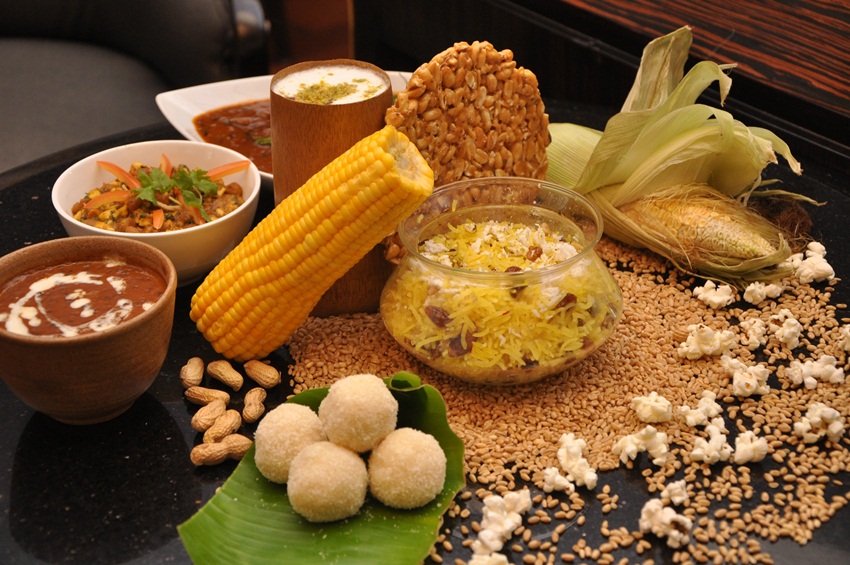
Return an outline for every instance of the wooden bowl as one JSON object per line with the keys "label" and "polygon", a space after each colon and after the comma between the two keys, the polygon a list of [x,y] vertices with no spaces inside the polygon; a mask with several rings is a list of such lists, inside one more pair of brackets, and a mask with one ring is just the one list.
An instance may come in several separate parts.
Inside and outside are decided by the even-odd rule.
{"label": "wooden bowl", "polygon": [[158,274],[166,283],[164,293],[143,313],[102,330],[69,337],[46,337],[9,331],[5,322],[0,322],[0,377],[14,394],[30,407],[67,424],[91,424],[107,421],[126,411],[150,386],[158,375],[166,356],[171,336],[177,283],[177,274],[173,264],[164,253],[147,244],[124,238],[101,236],[85,236],[54,240],[25,247],[0,258],[0,290],[18,276],[30,271],[73,261],[119,258],[128,263]]}

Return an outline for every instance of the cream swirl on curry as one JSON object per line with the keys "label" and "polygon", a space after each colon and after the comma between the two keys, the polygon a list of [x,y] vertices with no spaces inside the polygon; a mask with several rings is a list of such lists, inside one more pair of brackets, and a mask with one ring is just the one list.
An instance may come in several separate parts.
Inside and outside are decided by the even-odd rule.
{"label": "cream swirl on curry", "polygon": [[69,337],[107,330],[148,310],[165,291],[166,285],[162,277],[142,267],[119,260],[111,260],[70,262],[30,271],[13,279],[0,289],[0,322],[7,331],[18,334],[48,337]]}

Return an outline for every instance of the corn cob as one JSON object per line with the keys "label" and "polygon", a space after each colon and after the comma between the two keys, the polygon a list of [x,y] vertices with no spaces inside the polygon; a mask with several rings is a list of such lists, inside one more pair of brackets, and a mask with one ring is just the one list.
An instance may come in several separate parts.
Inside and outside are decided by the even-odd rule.
{"label": "corn cob", "polygon": [[325,291],[421,204],[433,189],[433,173],[425,160],[407,137],[391,126],[387,127],[365,138],[328,165],[282,202],[232,251],[223,259],[201,284],[192,299],[190,317],[219,354],[240,361],[261,358],[283,344],[308,316]]}
{"label": "corn cob", "polygon": [[716,254],[735,259],[751,259],[776,253],[777,248],[752,227],[753,217],[745,218],[749,223],[722,211],[697,203],[673,199],[660,200],[648,198],[621,207],[621,211],[637,222],[641,223],[643,229],[663,235],[665,240],[682,249],[684,254],[697,260],[700,255]]}
{"label": "corn cob", "polygon": [[[756,280],[772,280],[787,275],[787,267],[783,262],[791,255],[790,247],[781,229],[737,200],[724,195],[707,185],[695,183],[688,185],[678,185],[660,190],[651,196],[634,201],[615,209],[609,206],[605,215],[606,233],[628,244],[647,248],[668,258],[680,268],[688,272],[701,274],[741,286]],[[591,199],[598,203],[599,198],[592,194]],[[628,220],[631,225],[624,225],[624,220]]]}

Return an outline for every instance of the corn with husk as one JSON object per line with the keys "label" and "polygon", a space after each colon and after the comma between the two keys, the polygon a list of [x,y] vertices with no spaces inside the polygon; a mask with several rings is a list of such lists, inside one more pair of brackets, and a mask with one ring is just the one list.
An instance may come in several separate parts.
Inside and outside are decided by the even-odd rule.
{"label": "corn with husk", "polygon": [[587,196],[602,210],[606,235],[631,245],[646,248],[665,256],[683,270],[739,285],[758,280],[771,280],[788,274],[787,259],[792,252],[780,229],[747,208],[745,202],[757,188],[769,182],[762,179],[763,170],[782,156],[795,173],[803,172],[786,143],[767,129],[746,126],[725,110],[697,102],[698,97],[713,83],[718,82],[721,106],[731,88],[731,79],[726,72],[735,65],[721,65],[707,60],[696,64],[685,75],[684,68],[692,40],[690,28],[686,27],[650,42],[644,51],[636,79],[620,112],[610,118],[603,132],[572,123],[550,123],[552,142],[548,149],[548,178]]}

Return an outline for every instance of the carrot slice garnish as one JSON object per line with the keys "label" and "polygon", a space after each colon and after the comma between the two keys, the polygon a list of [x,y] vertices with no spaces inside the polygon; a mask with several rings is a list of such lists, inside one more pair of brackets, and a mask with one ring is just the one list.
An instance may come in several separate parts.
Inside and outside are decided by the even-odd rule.
{"label": "carrot slice garnish", "polygon": [[204,219],[199,208],[194,206],[188,206],[189,211],[196,225],[201,225],[207,222]]}
{"label": "carrot slice garnish", "polygon": [[127,186],[133,189],[137,189],[141,187],[141,184],[139,180],[128,172],[117,165],[113,163],[105,161],[97,161],[98,165],[105,170],[113,174],[123,183]]}
{"label": "carrot slice garnish", "polygon": [[131,190],[115,190],[103,193],[85,203],[84,208],[89,209],[97,208],[104,205],[119,202],[125,202],[131,198],[133,194]]}
{"label": "carrot slice garnish", "polygon": [[163,209],[157,207],[152,213],[152,225],[154,229],[159,230],[163,226],[165,219],[165,215]]}
{"label": "carrot slice garnish", "polygon": [[160,168],[166,176],[170,178],[172,174],[172,168],[173,170],[172,164],[166,155],[162,153],[161,158],[161,163]]}
{"label": "carrot slice garnish", "polygon": [[251,164],[251,160],[245,160],[241,161],[237,161],[216,167],[207,171],[207,176],[214,181],[228,175],[245,169]]}
{"label": "carrot slice garnish", "polygon": [[188,210],[193,220],[196,225],[200,225],[206,223],[203,217],[199,208],[195,206],[190,206],[186,203],[184,198],[182,192],[178,192],[177,198],[181,205]]}

